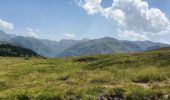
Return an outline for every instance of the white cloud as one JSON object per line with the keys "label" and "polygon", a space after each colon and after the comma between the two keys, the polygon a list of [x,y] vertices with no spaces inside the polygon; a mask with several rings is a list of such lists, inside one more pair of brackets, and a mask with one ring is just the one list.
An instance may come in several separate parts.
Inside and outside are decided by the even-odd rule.
{"label": "white cloud", "polygon": [[148,37],[145,35],[139,34],[132,31],[123,31],[123,33],[120,29],[118,32],[118,36],[125,39],[129,40],[138,41],[138,40],[141,41],[148,40]]}
{"label": "white cloud", "polygon": [[163,39],[161,39],[158,41],[157,42],[168,44],[170,44],[170,42],[167,41]]}
{"label": "white cloud", "polygon": [[102,10],[100,5],[101,1],[102,0],[85,0],[85,4],[81,6],[87,11],[88,14],[94,14],[100,12],[100,10]]}
{"label": "white cloud", "polygon": [[34,30],[34,29],[28,27],[27,29],[26,27],[26,29],[28,33],[29,34],[34,37],[38,38],[39,29],[38,31],[38,29]]}
{"label": "white cloud", "polygon": [[[112,6],[111,6],[107,8],[103,8],[101,5],[102,0],[83,0],[84,2],[81,7],[85,9],[86,10],[88,14],[94,14],[98,13],[108,18],[112,19],[117,22],[118,28],[120,30],[121,30],[121,33],[129,33],[124,35],[124,36],[120,38],[126,38],[129,36],[125,36],[125,35],[134,34],[134,39],[136,36],[141,37],[142,35],[143,39],[149,39],[146,37],[150,37],[154,35],[161,35],[165,34],[170,33],[170,22],[165,15],[160,9],[156,8],[150,8],[147,2],[143,0],[113,0]],[[120,32],[118,32],[118,37],[122,35],[119,35]],[[133,40],[132,37],[131,39]]]}
{"label": "white cloud", "polygon": [[63,35],[67,38],[75,38],[77,36],[73,33],[66,33]]}
{"label": "white cloud", "polygon": [[102,13],[102,16],[103,14],[106,18],[110,18],[113,19],[113,20],[118,22],[118,24],[122,25],[126,24],[124,23],[125,17],[125,13],[120,9],[113,10],[110,8],[105,8],[107,9],[103,9],[101,13]]}
{"label": "white cloud", "polygon": [[4,20],[0,19],[0,28],[2,28],[10,30],[14,28],[13,24]]}

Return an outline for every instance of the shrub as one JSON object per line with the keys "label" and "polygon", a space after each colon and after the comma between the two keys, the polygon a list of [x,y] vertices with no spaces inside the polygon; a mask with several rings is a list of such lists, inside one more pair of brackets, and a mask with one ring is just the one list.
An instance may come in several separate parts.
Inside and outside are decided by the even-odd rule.
{"label": "shrub", "polygon": [[146,100],[144,99],[149,100],[145,98],[148,97],[149,97],[149,91],[148,91],[141,87],[137,86],[138,87],[130,87],[127,94],[126,95],[127,100]]}
{"label": "shrub", "polygon": [[7,86],[5,82],[1,81],[0,82],[0,90],[2,90],[6,88],[7,88]]}
{"label": "shrub", "polygon": [[24,60],[29,60],[31,58],[27,57],[24,57]]}
{"label": "shrub", "polygon": [[99,59],[95,57],[91,57],[90,56],[86,57],[83,57],[75,59],[73,60],[76,62],[92,62],[97,60]]}
{"label": "shrub", "polygon": [[65,75],[58,77],[58,80],[60,80],[64,81],[69,79],[70,77],[70,75]]}
{"label": "shrub", "polygon": [[99,100],[121,100],[125,99],[125,90],[124,90],[120,88],[116,88],[112,90],[111,90],[109,94],[104,94],[99,97]]}
{"label": "shrub", "polygon": [[103,93],[105,89],[104,87],[96,86],[92,86],[94,87],[87,88],[87,89],[86,93],[90,95],[95,95]]}
{"label": "shrub", "polygon": [[130,88],[128,93],[126,94],[127,96],[126,95],[126,100],[170,100],[166,98],[168,98],[168,95],[162,91],[158,91],[152,92],[154,91],[147,90],[141,87],[134,87]]}
{"label": "shrub", "polygon": [[112,97],[122,98],[122,100],[125,96],[125,94],[126,90],[119,88],[115,88],[114,90],[113,88],[112,94],[111,92]]}
{"label": "shrub", "polygon": [[65,93],[64,98],[67,100],[80,100],[82,98],[81,93],[80,94],[77,90],[76,93],[74,89],[71,89],[69,90]]}

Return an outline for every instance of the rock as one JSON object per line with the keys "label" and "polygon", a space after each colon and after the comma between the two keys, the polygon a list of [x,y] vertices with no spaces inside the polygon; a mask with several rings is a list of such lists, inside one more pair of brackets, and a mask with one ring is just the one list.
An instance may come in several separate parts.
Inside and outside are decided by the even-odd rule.
{"label": "rock", "polygon": [[125,98],[123,94],[117,94],[114,93],[110,94],[104,94],[98,97],[100,98],[97,100],[121,100],[125,99]]}
{"label": "rock", "polygon": [[163,100],[169,100],[169,95],[164,95]]}

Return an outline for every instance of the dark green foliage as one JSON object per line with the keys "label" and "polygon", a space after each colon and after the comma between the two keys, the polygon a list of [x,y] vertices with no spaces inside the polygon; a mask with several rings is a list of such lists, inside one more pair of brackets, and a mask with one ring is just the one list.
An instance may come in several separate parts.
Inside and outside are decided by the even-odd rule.
{"label": "dark green foliage", "polygon": [[7,87],[6,83],[2,81],[0,81],[0,91],[6,89]]}
{"label": "dark green foliage", "polygon": [[74,92],[74,90],[70,89],[72,90],[69,90],[65,93],[64,98],[64,99],[69,100],[80,100],[82,98],[81,94]]}
{"label": "dark green foliage", "polygon": [[86,57],[83,57],[75,59],[73,60],[76,62],[90,62],[97,61],[99,59],[92,56],[91,57],[89,56]]}
{"label": "dark green foliage", "polygon": [[169,100],[168,97],[169,96],[165,93],[161,91],[153,92],[143,89],[135,88],[137,89],[133,89],[130,91],[132,92],[126,95],[126,100]]}
{"label": "dark green foliage", "polygon": [[18,95],[17,98],[19,100],[30,100],[30,99],[27,95],[23,94],[24,95]]}
{"label": "dark green foliage", "polygon": [[146,83],[154,81],[162,81],[167,79],[166,76],[158,74],[158,72],[155,76],[149,75],[145,75],[145,72],[144,75],[140,75],[135,77],[133,80],[133,82],[140,83]]}
{"label": "dark green foliage", "polygon": [[130,89],[127,91],[121,88],[115,88],[110,91],[110,93],[101,95],[100,97],[99,95],[99,100],[169,100],[168,97],[169,96],[165,93],[161,91],[153,92],[149,91],[139,87],[132,87],[134,88],[128,87]]}
{"label": "dark green foliage", "polygon": [[64,80],[62,81],[68,80],[70,76],[68,75],[63,75],[65,76],[61,76],[57,79],[60,80]]}
{"label": "dark green foliage", "polygon": [[96,80],[92,80],[89,82],[94,84],[95,83],[109,83],[111,81],[104,79],[94,79]]}
{"label": "dark green foliage", "polygon": [[99,100],[121,100],[125,99],[125,93],[126,91],[120,88],[116,88],[112,90],[112,92],[111,90],[109,94],[104,94],[99,97]]}
{"label": "dark green foliage", "polygon": [[36,99],[39,100],[61,100],[63,99],[59,96],[50,96],[52,97],[44,96],[40,96]]}
{"label": "dark green foliage", "polygon": [[89,88],[86,93],[88,94],[98,96],[96,95],[101,94],[105,92],[103,87],[99,86],[96,86]]}
{"label": "dark green foliage", "polygon": [[[31,50],[24,48],[16,46],[15,46],[8,44],[1,44],[0,47],[0,56],[7,57],[38,57],[40,56]],[[27,61],[27,58],[26,59]]]}

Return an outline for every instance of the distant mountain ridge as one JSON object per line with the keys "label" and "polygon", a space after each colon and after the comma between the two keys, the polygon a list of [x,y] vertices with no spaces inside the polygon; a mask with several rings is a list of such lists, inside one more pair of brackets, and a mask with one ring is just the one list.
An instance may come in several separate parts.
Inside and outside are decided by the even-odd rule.
{"label": "distant mountain ridge", "polygon": [[6,42],[10,40],[11,36],[11,35],[5,33],[4,31],[0,30],[0,42]]}
{"label": "distant mountain ridge", "polygon": [[168,46],[167,44],[157,43],[149,41],[128,41],[118,40],[113,38],[107,37],[103,37],[105,38],[91,40],[89,41],[79,43],[65,50],[61,53],[58,55],[62,57],[65,56],[80,56],[87,55],[104,54],[119,53],[123,53],[140,52],[149,50],[153,50],[152,49],[153,46],[153,49],[158,48],[160,48]]}
{"label": "distant mountain ridge", "polygon": [[98,39],[94,39],[90,40],[91,39],[75,40],[69,40],[65,39],[60,41],[54,41],[42,39],[32,38],[34,37],[28,37],[18,36],[7,34],[3,31],[0,31],[0,42],[9,43],[22,46],[22,47],[30,49],[34,51],[40,55],[48,57],[57,57],[74,56],[93,55],[98,54],[102,54],[119,53],[138,52],[140,52],[169,46],[170,45],[165,44],[148,41],[130,41],[118,40],[114,38],[108,37],[106,37]]}

